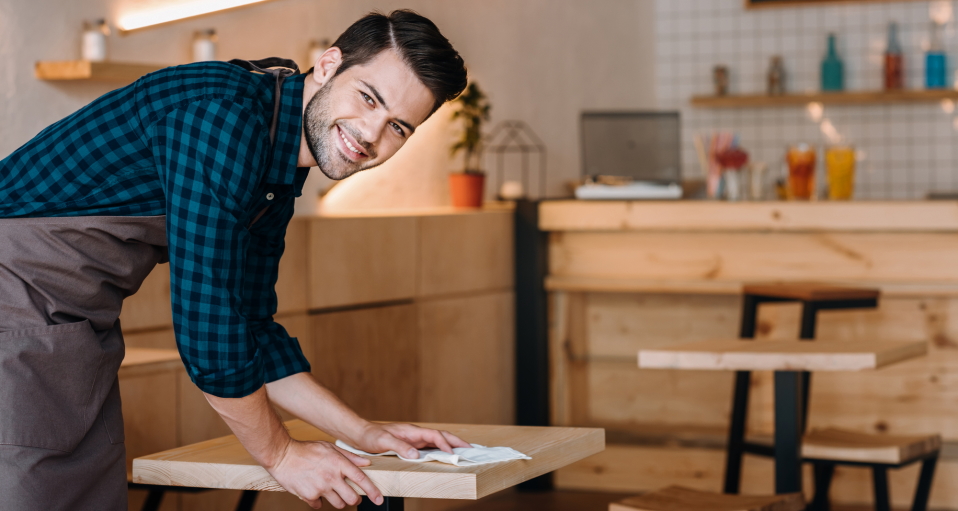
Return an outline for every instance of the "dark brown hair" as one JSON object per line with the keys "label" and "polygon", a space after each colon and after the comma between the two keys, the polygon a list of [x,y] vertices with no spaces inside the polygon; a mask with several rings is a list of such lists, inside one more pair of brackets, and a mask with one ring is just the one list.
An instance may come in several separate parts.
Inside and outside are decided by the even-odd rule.
{"label": "dark brown hair", "polygon": [[456,98],[467,86],[467,72],[462,58],[432,21],[410,10],[394,10],[388,16],[378,12],[370,13],[347,28],[332,45],[339,48],[343,55],[341,64],[336,73],[338,75],[353,66],[365,64],[386,49],[395,49],[420,80],[431,92],[435,100],[431,113],[436,111],[442,104]]}

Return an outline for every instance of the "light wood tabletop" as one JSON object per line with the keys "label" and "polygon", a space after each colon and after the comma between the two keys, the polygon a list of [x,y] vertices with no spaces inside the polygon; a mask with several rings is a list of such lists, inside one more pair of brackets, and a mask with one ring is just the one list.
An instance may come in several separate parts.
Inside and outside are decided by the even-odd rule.
{"label": "light wood tabletop", "polygon": [[[395,457],[369,457],[372,464],[362,469],[386,497],[477,499],[565,466],[603,450],[605,445],[604,429],[586,428],[435,424],[418,424],[422,426],[450,431],[469,442],[489,446],[507,446],[526,454],[533,459],[465,467],[460,467],[434,462],[417,463],[403,461]],[[235,437],[231,435],[138,458],[133,461],[133,481],[137,483],[171,486],[272,491],[285,491],[261,466],[253,460]],[[292,437],[302,441],[334,440],[323,432],[299,420],[286,423]]]}
{"label": "light wood tabletop", "polygon": [[894,341],[840,341],[818,340],[814,342],[802,341],[760,341],[735,339],[731,340],[709,340],[656,349],[643,349],[638,352],[638,364],[640,368],[716,370],[831,371],[853,371],[873,369],[924,355],[927,351],[927,343],[923,341],[904,342]]}

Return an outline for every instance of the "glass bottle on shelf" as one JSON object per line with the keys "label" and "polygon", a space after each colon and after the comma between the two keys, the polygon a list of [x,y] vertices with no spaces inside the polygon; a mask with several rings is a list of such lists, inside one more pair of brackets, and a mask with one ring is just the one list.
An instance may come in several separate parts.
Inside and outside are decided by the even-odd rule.
{"label": "glass bottle on shelf", "polygon": [[836,45],[836,37],[834,33],[828,34],[828,48],[826,56],[821,65],[821,91],[840,91],[844,90],[844,80],[843,63],[837,54]]}
{"label": "glass bottle on shelf", "polygon": [[941,38],[941,25],[933,20],[931,23],[931,32],[930,47],[926,53],[925,66],[925,85],[927,89],[940,89],[946,87],[946,78],[947,68],[946,57],[943,44]]}
{"label": "glass bottle on shelf", "polygon": [[903,54],[902,49],[899,43],[897,32],[897,23],[891,22],[888,27],[888,35],[887,46],[884,58],[884,86],[885,90],[898,90],[903,88]]}
{"label": "glass bottle on shelf", "polygon": [[99,19],[92,22],[84,22],[81,49],[81,56],[83,60],[94,62],[102,62],[107,60],[107,38],[110,34],[109,27],[104,19]]}
{"label": "glass bottle on shelf", "polygon": [[767,95],[781,95],[785,94],[785,70],[783,64],[782,58],[780,55],[771,56],[770,66],[767,75]]}
{"label": "glass bottle on shelf", "polygon": [[216,61],[216,47],[217,37],[215,29],[207,29],[194,32],[192,48],[193,54],[193,62]]}

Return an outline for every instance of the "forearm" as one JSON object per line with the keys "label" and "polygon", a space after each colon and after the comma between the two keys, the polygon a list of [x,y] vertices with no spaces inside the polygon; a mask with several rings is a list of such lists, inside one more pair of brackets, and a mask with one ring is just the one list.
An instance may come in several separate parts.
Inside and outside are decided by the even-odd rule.
{"label": "forearm", "polygon": [[265,386],[249,395],[241,398],[221,398],[209,394],[205,394],[207,400],[224,420],[246,449],[261,466],[271,469],[282,459],[290,442],[290,437],[280,418],[270,404],[267,394],[267,390]]}
{"label": "forearm", "polygon": [[269,399],[277,405],[310,424],[339,439],[349,442],[356,442],[370,424],[357,414],[328,389],[321,385],[308,373],[298,373],[267,384]]}

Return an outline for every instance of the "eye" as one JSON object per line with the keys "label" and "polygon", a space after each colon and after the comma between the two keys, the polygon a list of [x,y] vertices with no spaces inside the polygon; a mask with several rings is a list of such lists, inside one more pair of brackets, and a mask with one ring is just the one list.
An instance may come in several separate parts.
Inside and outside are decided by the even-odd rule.
{"label": "eye", "polygon": [[374,106],[375,104],[374,100],[369,95],[364,92],[361,92],[362,97],[364,101],[370,105]]}
{"label": "eye", "polygon": [[399,135],[405,137],[405,133],[404,131],[398,124],[394,123],[390,123],[390,124],[396,132]]}

